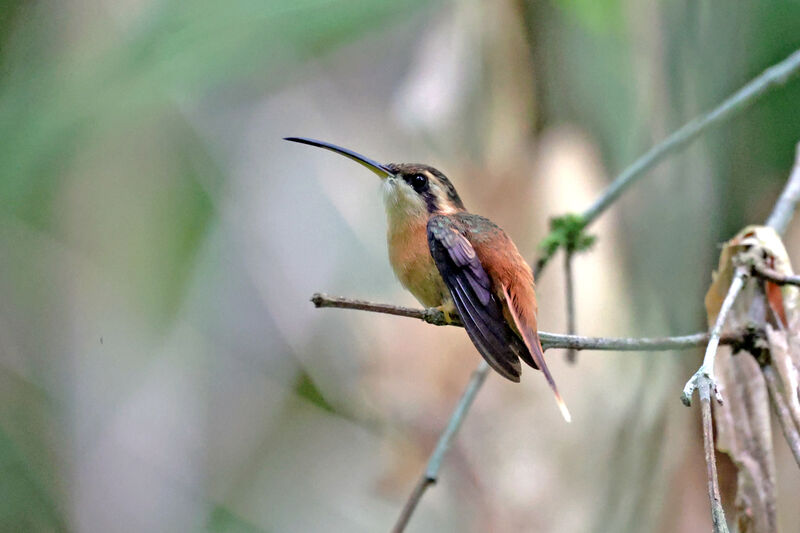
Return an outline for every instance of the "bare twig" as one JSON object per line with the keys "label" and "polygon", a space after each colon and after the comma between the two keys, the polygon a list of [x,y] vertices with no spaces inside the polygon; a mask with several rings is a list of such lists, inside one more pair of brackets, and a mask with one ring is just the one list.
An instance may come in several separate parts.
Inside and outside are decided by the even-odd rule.
{"label": "bare twig", "polygon": [[437,445],[428,462],[426,469],[404,507],[392,533],[399,533],[403,531],[420,500],[429,486],[436,483],[443,459],[449,448],[453,438],[459,429],[478,391],[489,373],[490,367],[483,360],[473,373],[467,386],[458,402],[455,410],[448,423],[447,427],[438,440]]}
{"label": "bare twig", "polygon": [[681,398],[685,405],[690,406],[693,392],[702,385],[707,385],[713,391],[718,402],[722,404],[722,397],[718,389],[714,371],[714,365],[718,346],[726,318],[746,280],[748,274],[746,268],[738,267],[711,332],[710,337],[701,366],[685,385]]}
{"label": "bare twig", "polygon": [[400,533],[404,531],[412,515],[416,509],[417,505],[423,496],[428,487],[429,486],[435,483],[435,481],[429,479],[424,475],[419,478],[417,485],[414,488],[402,510],[400,515],[392,530],[392,533]]}
{"label": "bare twig", "polygon": [[323,293],[315,293],[310,300],[317,308],[336,308],[358,310],[380,313],[419,319],[431,324],[442,326],[450,325],[463,327],[459,317],[455,314],[450,313],[451,321],[447,321],[443,312],[434,308],[421,309],[389,304],[376,303],[363,300],[329,296]]}
{"label": "bare twig", "polygon": [[[791,77],[800,71],[800,50],[797,50],[782,61],[770,67],[729,97],[708,113],[695,118],[668,136],[665,140],[653,147],[620,173],[593,204],[580,215],[584,229],[591,224],[621,196],[623,192],[669,155],[683,149],[708,129],[719,124],[743,110],[774,88],[784,85]],[[559,248],[555,247],[547,251],[535,262],[537,271],[541,271]],[[787,221],[791,218],[791,213],[785,214],[782,208],[772,215],[779,216]],[[794,196],[800,195],[800,184],[793,191]]]}
{"label": "bare twig", "polygon": [[774,369],[769,365],[764,365],[762,370],[766,383],[773,409],[781,427],[785,438],[793,454],[798,466],[800,466],[800,432],[797,427],[783,396]]}
{"label": "bare twig", "polygon": [[698,393],[701,403],[705,459],[707,467],[708,490],[711,507],[712,524],[714,533],[728,533],[728,529],[721,503],[715,456],[715,447],[713,433],[713,428],[710,393],[712,388],[709,379],[706,377],[701,380]]}
{"label": "bare twig", "polygon": [[[766,222],[766,225],[772,227],[779,235],[783,236],[792,218],[797,204],[800,199],[800,143],[797,144],[796,151],[795,162],[788,181],[775,205],[771,214]],[[795,52],[791,57],[797,56],[799,52]]]}
{"label": "bare twig", "polygon": [[661,161],[668,155],[688,145],[707,129],[720,123],[741,111],[772,89],[784,84],[800,70],[800,50],[797,50],[781,62],[770,67],[708,113],[692,120],[673,133],[666,139],[651,149],[621,173],[606,190],[583,215],[587,225],[593,221],[604,211],[631,185],[643,176],[645,172]]}
{"label": "bare twig", "polygon": [[[695,348],[706,344],[711,336],[706,332],[682,336],[647,338],[593,337],[557,334],[540,331],[539,336],[544,350],[555,349],[589,350],[602,351],[664,351]],[[461,327],[460,319],[454,314],[450,315],[451,323],[446,323],[442,312],[434,308],[419,309],[338,297],[332,297],[318,293],[313,295],[311,301],[319,308],[329,307],[333,308],[359,310],[413,318],[437,325],[449,325]],[[720,336],[719,340],[720,344],[738,344],[744,341],[744,332]]]}
{"label": "bare twig", "polygon": [[[570,335],[574,335],[576,331],[576,324],[574,300],[574,283],[572,259],[573,255],[572,251],[566,251],[564,258],[565,292],[566,299],[567,333]],[[575,364],[577,357],[577,352],[573,349],[569,349],[566,354],[568,362]]]}

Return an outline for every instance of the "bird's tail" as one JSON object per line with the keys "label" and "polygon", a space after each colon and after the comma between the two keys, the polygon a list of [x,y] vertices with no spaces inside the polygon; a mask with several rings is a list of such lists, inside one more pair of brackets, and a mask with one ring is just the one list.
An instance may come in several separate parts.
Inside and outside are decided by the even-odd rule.
{"label": "bird's tail", "polygon": [[528,349],[537,365],[542,371],[547,381],[553,392],[554,396],[562,415],[567,422],[571,422],[571,416],[558,390],[555,382],[545,362],[543,351],[536,329],[528,324],[521,318],[521,314],[516,307],[517,305],[516,300],[512,298],[507,287],[503,286],[503,292],[511,315]]}

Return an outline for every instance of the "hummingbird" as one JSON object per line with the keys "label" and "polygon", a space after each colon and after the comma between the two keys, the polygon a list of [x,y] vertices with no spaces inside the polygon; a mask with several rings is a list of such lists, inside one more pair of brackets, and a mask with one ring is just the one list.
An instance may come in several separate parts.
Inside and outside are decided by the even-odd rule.
{"label": "hummingbird", "polygon": [[382,192],[387,215],[387,239],[390,263],[401,284],[424,306],[441,310],[447,322],[452,322],[451,314],[457,313],[475,347],[491,368],[511,382],[520,382],[521,360],[531,367],[542,371],[554,395],[563,417],[569,422],[571,417],[546,364],[537,329],[537,308],[533,273],[513,242],[501,228],[485,217],[468,212],[454,186],[442,172],[428,165],[405,163],[382,164],[348,149],[329,143],[307,138],[288,137],[284,140],[326,149],[351,159],[378,175],[382,182]]}

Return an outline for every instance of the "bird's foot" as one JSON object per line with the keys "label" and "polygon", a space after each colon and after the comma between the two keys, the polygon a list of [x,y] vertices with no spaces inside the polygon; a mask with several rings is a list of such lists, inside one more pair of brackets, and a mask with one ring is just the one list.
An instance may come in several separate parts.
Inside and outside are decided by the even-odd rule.
{"label": "bird's foot", "polygon": [[445,324],[453,324],[455,321],[450,314],[456,312],[456,310],[453,303],[447,303],[436,307],[436,309],[442,313],[444,317]]}

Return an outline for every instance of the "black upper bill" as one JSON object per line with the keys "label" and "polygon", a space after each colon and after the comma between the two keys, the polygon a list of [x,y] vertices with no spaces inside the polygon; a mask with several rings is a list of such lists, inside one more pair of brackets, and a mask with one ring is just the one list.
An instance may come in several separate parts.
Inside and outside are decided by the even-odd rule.
{"label": "black upper bill", "polygon": [[336,145],[308,138],[292,137],[286,137],[284,140],[290,141],[326,149],[342,155],[364,166],[372,171],[382,178],[390,177],[393,173],[386,166],[378,163],[355,152]]}

